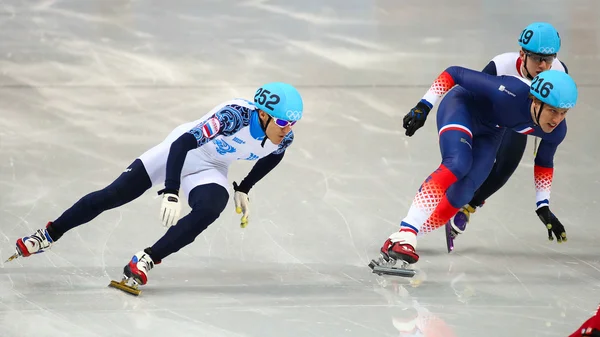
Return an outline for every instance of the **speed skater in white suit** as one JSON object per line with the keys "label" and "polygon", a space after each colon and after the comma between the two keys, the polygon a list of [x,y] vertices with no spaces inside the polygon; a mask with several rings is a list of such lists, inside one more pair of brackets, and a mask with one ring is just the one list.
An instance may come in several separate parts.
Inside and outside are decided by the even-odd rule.
{"label": "speed skater in white suit", "polygon": [[[261,87],[255,93],[254,100],[235,99],[219,104],[200,119],[178,126],[160,143],[141,155],[113,182],[103,189],[87,194],[55,220],[48,223],[46,227],[17,240],[15,257],[26,257],[42,252],[52,246],[68,231],[78,226],[89,222],[103,212],[123,205],[137,198],[152,187],[164,183],[164,188],[157,193],[163,196],[159,219],[168,229],[164,235],[151,246],[136,253],[125,267],[121,285],[127,286],[126,282],[132,281],[133,285],[129,290],[136,289],[138,284],[145,285],[148,280],[148,272],[165,258],[189,244],[221,215],[229,199],[228,168],[236,160],[258,160],[240,184],[233,183],[235,207],[237,212],[242,214],[241,226],[245,227],[248,221],[249,211],[248,193],[253,186],[279,164],[294,138],[292,126],[303,117],[303,102],[300,94],[292,85],[274,81]],[[192,211],[180,219],[180,196],[186,197]]]}

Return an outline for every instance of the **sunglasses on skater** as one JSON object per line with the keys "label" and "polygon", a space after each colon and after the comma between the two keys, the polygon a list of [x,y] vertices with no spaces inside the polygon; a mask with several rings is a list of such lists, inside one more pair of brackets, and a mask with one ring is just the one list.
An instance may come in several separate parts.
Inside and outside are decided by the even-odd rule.
{"label": "sunglasses on skater", "polygon": [[545,54],[538,54],[530,52],[525,52],[526,55],[533,61],[537,63],[542,63],[540,62],[544,61],[549,64],[551,64],[557,56],[556,54],[547,55]]}
{"label": "sunglasses on skater", "polygon": [[283,128],[289,125],[290,127],[294,125],[297,121],[288,121],[283,119],[279,119],[272,116],[271,117],[275,123],[275,124],[281,128]]}

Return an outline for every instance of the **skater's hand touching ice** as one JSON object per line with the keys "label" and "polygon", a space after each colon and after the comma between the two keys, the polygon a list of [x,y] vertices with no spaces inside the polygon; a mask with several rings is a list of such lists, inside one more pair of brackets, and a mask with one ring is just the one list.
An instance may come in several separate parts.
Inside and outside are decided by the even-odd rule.
{"label": "skater's hand touching ice", "polygon": [[565,242],[567,241],[566,231],[563,225],[554,214],[550,211],[548,206],[543,206],[536,210],[536,213],[540,219],[546,227],[548,231],[548,239],[553,242],[553,233],[556,238],[558,243]]}
{"label": "skater's hand touching ice", "polygon": [[248,224],[249,208],[249,202],[248,191],[242,190],[238,184],[234,181],[233,185],[235,193],[234,194],[234,198],[236,210],[237,214],[242,214],[240,225],[241,228],[245,228]]}
{"label": "skater's hand touching ice", "polygon": [[181,210],[181,206],[179,202],[178,191],[172,190],[168,190],[164,189],[160,191],[159,190],[158,195],[163,194],[163,199],[160,212],[160,218],[163,226],[168,227],[175,225],[178,221]]}

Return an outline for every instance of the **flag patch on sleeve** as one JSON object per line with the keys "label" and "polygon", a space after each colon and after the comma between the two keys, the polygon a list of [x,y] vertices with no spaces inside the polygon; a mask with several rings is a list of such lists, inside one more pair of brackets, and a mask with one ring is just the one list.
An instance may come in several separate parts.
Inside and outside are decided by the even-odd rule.
{"label": "flag patch on sleeve", "polygon": [[220,124],[219,120],[215,117],[208,119],[204,124],[202,128],[202,132],[204,137],[208,138],[212,138],[214,136],[219,132],[220,128]]}

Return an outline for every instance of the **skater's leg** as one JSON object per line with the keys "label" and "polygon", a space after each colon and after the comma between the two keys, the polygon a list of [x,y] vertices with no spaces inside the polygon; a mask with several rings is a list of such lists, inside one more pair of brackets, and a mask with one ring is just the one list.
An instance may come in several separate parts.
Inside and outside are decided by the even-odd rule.
{"label": "skater's leg", "polygon": [[48,231],[54,241],[58,240],[64,233],[82,224],[89,222],[103,212],[123,205],[139,197],[153,185],[140,159],[136,159],[118,178],[105,188],[88,194],[78,201],[70,208],[48,226]]}
{"label": "skater's leg", "polygon": [[489,175],[483,183],[477,190],[475,194],[468,204],[464,205],[451,221],[453,237],[465,231],[470,219],[471,214],[475,212],[477,208],[482,206],[486,199],[487,199],[501,188],[510,178],[517,168],[523,156],[527,142],[527,135],[518,133],[507,129],[504,135],[496,155],[496,161]]}
{"label": "skater's leg", "polygon": [[18,255],[26,257],[36,253],[40,253],[48,248],[66,232],[75,227],[90,221],[104,211],[110,209],[120,206],[133,200],[140,196],[152,185],[144,166],[140,160],[136,159],[115,181],[103,189],[89,194],[83,197],[57,219],[53,222],[49,222],[46,228],[37,230],[34,234],[18,239],[16,245]]}
{"label": "skater's leg", "polygon": [[180,219],[175,225],[170,227],[166,233],[151,247],[149,247],[135,254],[131,260],[124,268],[124,275],[128,278],[133,278],[137,283],[142,285],[147,283],[147,273],[157,264],[161,263],[163,259],[181,249],[194,241],[196,237],[200,234],[212,223],[217,219],[227,204],[229,196],[227,189],[221,185],[216,183],[209,183],[193,188],[188,197],[189,203],[192,209],[190,213]]}
{"label": "skater's leg", "polygon": [[227,204],[229,196],[228,191],[222,186],[216,183],[212,183],[195,187],[191,192],[189,198],[189,204],[192,209],[190,213],[179,220],[175,226],[170,227],[163,237],[158,240],[151,248],[151,256],[154,261],[160,261],[171,254],[176,252],[194,241],[196,237],[200,234],[219,217]]}
{"label": "skater's leg", "polygon": [[[492,133],[487,135],[481,136],[476,139],[473,150],[473,161],[472,170],[463,178],[453,185],[447,190],[445,199],[450,206],[456,210],[461,206],[467,203],[473,196],[476,190],[484,181],[488,176],[494,164],[495,153],[500,141],[500,135]],[[453,214],[442,220],[445,224]]]}
{"label": "skater's leg", "polygon": [[475,208],[482,205],[484,201],[504,186],[509,179],[516,170],[524,154],[527,143],[527,135],[518,133],[507,129],[504,135],[496,156],[496,161],[488,177],[476,192],[474,196],[468,204]]}
{"label": "skater's leg", "polygon": [[381,249],[382,254],[388,254],[395,259],[401,259],[413,264],[419,259],[415,251],[417,238],[416,237],[422,226],[432,214],[444,196],[447,189],[453,184],[467,175],[471,169],[473,140],[471,114],[469,110],[470,98],[469,94],[462,88],[455,88],[448,93],[439,106],[437,114],[437,119],[440,148],[442,156],[442,162],[438,169],[428,176],[419,189],[415,197],[406,217],[402,220],[400,231],[392,234]]}
{"label": "skater's leg", "polygon": [[412,231],[416,234],[420,231],[421,227],[432,214],[450,186],[467,175],[471,168],[473,159],[472,155],[473,141],[471,114],[469,110],[469,99],[461,88],[454,88],[444,99],[438,108],[437,119],[440,151],[442,158],[441,165],[424,181],[415,197],[407,215],[402,221],[402,230]]}
{"label": "skater's leg", "polygon": [[480,126],[479,129],[487,129],[486,132],[476,137],[474,142],[472,154],[473,158],[472,167],[468,174],[451,186],[450,186],[427,222],[432,231],[447,223],[453,215],[455,215],[460,206],[468,202],[473,196],[476,190],[483,182],[489,174],[494,162],[495,154],[500,142],[503,131],[492,127]]}

